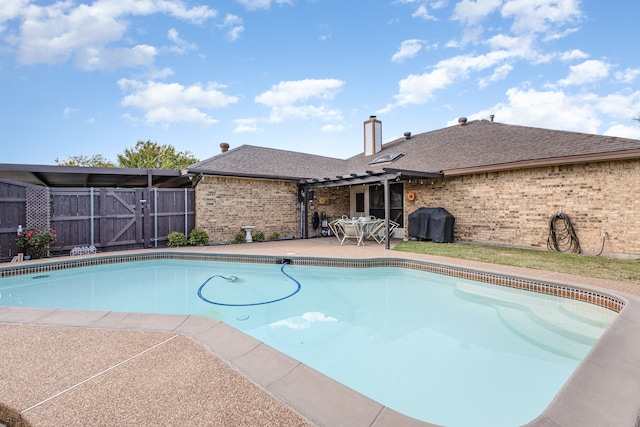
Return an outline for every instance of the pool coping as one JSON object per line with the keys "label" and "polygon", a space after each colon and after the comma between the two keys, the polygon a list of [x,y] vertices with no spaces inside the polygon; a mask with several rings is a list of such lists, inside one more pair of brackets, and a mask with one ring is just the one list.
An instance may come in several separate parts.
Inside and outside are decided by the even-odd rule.
{"label": "pool coping", "polygon": [[[535,291],[569,292],[573,289],[579,292],[579,298],[604,298],[591,301],[606,306],[615,305],[620,311],[613,323],[574,372],[544,412],[526,426],[579,426],[634,425],[638,422],[640,406],[634,397],[640,395],[640,343],[628,338],[636,335],[640,324],[640,298],[617,291],[562,281],[544,280],[545,289],[539,288],[540,278],[475,268],[467,268],[404,258],[396,253],[392,258],[343,259],[300,256],[209,254],[164,250],[148,250],[141,253],[129,254],[101,254],[63,261],[68,266],[72,264],[91,265],[107,263],[122,259],[184,258],[238,260],[258,262],[283,262],[287,260],[294,264],[315,265],[330,263],[343,266],[360,267],[385,264],[412,268],[421,267],[428,271],[442,270],[457,277],[468,277],[476,280],[523,284]],[[38,309],[0,306],[0,322],[13,324],[175,333],[189,337],[254,383],[315,425],[394,426],[434,426],[398,413],[372,400],[257,340],[217,320],[198,316]],[[44,261],[22,266],[0,266],[0,276],[21,268],[31,268],[30,272],[52,271],[58,262]]]}

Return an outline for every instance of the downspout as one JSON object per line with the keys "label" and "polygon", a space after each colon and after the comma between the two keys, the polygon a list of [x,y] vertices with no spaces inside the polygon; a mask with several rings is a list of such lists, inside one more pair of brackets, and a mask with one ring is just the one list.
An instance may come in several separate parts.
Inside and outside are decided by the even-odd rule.
{"label": "downspout", "polygon": [[301,238],[306,239],[307,237],[307,229],[306,225],[307,221],[306,200],[305,190],[301,187],[298,187],[298,200],[300,204],[300,234]]}

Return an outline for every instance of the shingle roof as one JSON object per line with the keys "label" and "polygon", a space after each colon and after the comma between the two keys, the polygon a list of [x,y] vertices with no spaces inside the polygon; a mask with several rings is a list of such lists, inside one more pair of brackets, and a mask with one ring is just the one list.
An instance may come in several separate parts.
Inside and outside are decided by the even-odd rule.
{"label": "shingle roof", "polygon": [[[528,166],[539,166],[593,160],[607,160],[619,158],[640,158],[640,140],[504,124],[485,120],[468,121],[464,126],[454,126],[414,135],[410,139],[402,138],[383,144],[381,152],[368,156],[360,154],[346,160],[289,151],[245,145],[205,160],[190,167],[189,172],[225,175],[293,179],[334,177],[338,175],[360,174],[366,171],[380,171],[386,168],[425,172],[435,172],[444,171],[445,175],[473,169],[495,170]],[[370,164],[378,156],[390,153],[404,153],[396,161],[384,163]]]}
{"label": "shingle roof", "polygon": [[615,153],[634,152],[636,157],[640,157],[640,141],[630,139],[504,124],[483,120],[469,121],[465,126],[454,126],[415,135],[408,139],[402,138],[383,145],[383,152],[367,157],[360,155],[348,159],[351,169],[359,169],[365,166],[378,155],[391,152],[404,152],[404,156],[392,163],[392,168],[433,172],[438,171],[447,171],[485,167],[502,168],[524,162],[534,162],[539,165],[560,163],[575,159],[581,156],[598,156],[603,158],[615,158]]}
{"label": "shingle roof", "polygon": [[216,175],[255,177],[295,180],[314,177],[321,175],[328,169],[341,169],[345,164],[345,160],[341,159],[283,150],[247,145],[243,145],[190,166],[188,172]]}

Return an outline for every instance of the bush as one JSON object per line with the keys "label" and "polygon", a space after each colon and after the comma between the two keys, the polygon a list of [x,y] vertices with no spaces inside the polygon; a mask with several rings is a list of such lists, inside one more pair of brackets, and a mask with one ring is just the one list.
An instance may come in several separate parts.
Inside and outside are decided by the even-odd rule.
{"label": "bush", "polygon": [[209,240],[209,236],[208,235],[204,230],[198,229],[193,229],[190,234],[189,241],[188,241],[190,245],[200,245],[200,246],[208,244]]}
{"label": "bush", "polygon": [[251,238],[255,241],[264,241],[265,239],[265,235],[263,232],[259,231],[255,233],[255,235]]}
{"label": "bush", "polygon": [[270,240],[278,240],[280,237],[280,233],[276,231],[274,231],[270,236]]}
{"label": "bush", "polygon": [[183,233],[175,231],[170,233],[169,233],[167,237],[167,246],[173,247],[186,246],[188,243],[187,239],[184,233]]}
{"label": "bush", "polygon": [[56,240],[56,232],[51,228],[42,229],[35,227],[26,227],[18,236],[16,242],[17,246],[24,248],[26,255],[30,255],[33,258],[41,258],[48,255],[50,247]]}
{"label": "bush", "polygon": [[246,242],[246,238],[244,233],[237,233],[234,237],[232,243],[244,243]]}

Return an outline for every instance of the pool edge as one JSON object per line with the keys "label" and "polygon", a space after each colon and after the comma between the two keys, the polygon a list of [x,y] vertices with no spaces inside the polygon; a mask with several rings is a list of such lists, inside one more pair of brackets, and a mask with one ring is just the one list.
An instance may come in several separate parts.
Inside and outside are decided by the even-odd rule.
{"label": "pool edge", "polygon": [[[262,366],[251,365],[250,360],[260,354],[259,361],[268,356],[287,366],[293,359],[233,328],[212,319],[197,316],[124,314],[115,317],[129,320],[111,325],[96,322],[89,312],[5,307],[0,307],[0,322],[28,325],[112,329],[177,333],[189,337],[273,396],[318,425],[335,425],[334,413],[352,421],[351,425],[364,425],[378,427],[397,425],[433,426],[428,423],[412,419],[387,408],[300,363],[276,380],[263,381],[260,377]],[[582,362],[549,405],[546,410],[527,425],[531,427],[561,425],[601,426],[612,425],[634,425],[638,416],[638,405],[632,401],[639,391],[636,378],[640,378],[640,345],[625,337],[633,336],[640,326],[640,298],[631,295],[587,285],[550,280],[544,280],[553,286],[570,287],[589,293],[596,292],[607,298],[613,298],[622,304],[617,318]],[[332,390],[339,399],[318,399],[311,395],[306,399],[293,385],[310,380],[322,390]],[[494,271],[469,268],[472,273],[513,278],[538,283],[540,279],[526,276],[498,273]],[[146,259],[155,253],[165,256],[176,253],[180,258],[194,256],[202,259],[202,254],[165,251],[145,251],[142,256]],[[252,257],[267,262],[275,262],[276,256],[241,256],[234,254],[217,254],[215,258],[230,256],[234,259]],[[366,261],[370,266],[388,258],[375,258],[363,260],[341,260],[357,267]],[[202,331],[213,329],[226,338],[222,341],[214,340]],[[288,258],[314,262],[318,260],[335,260],[330,258],[292,256]],[[31,265],[36,272],[46,271],[50,262],[46,261]],[[425,263],[420,261],[396,257],[393,262]],[[227,346],[219,347],[220,342],[236,344],[231,349]],[[103,255],[102,258],[120,258],[124,255]],[[179,326],[172,324],[177,319],[183,319]],[[442,265],[446,268],[462,269],[456,266]],[[427,262],[431,265],[440,263]]]}

